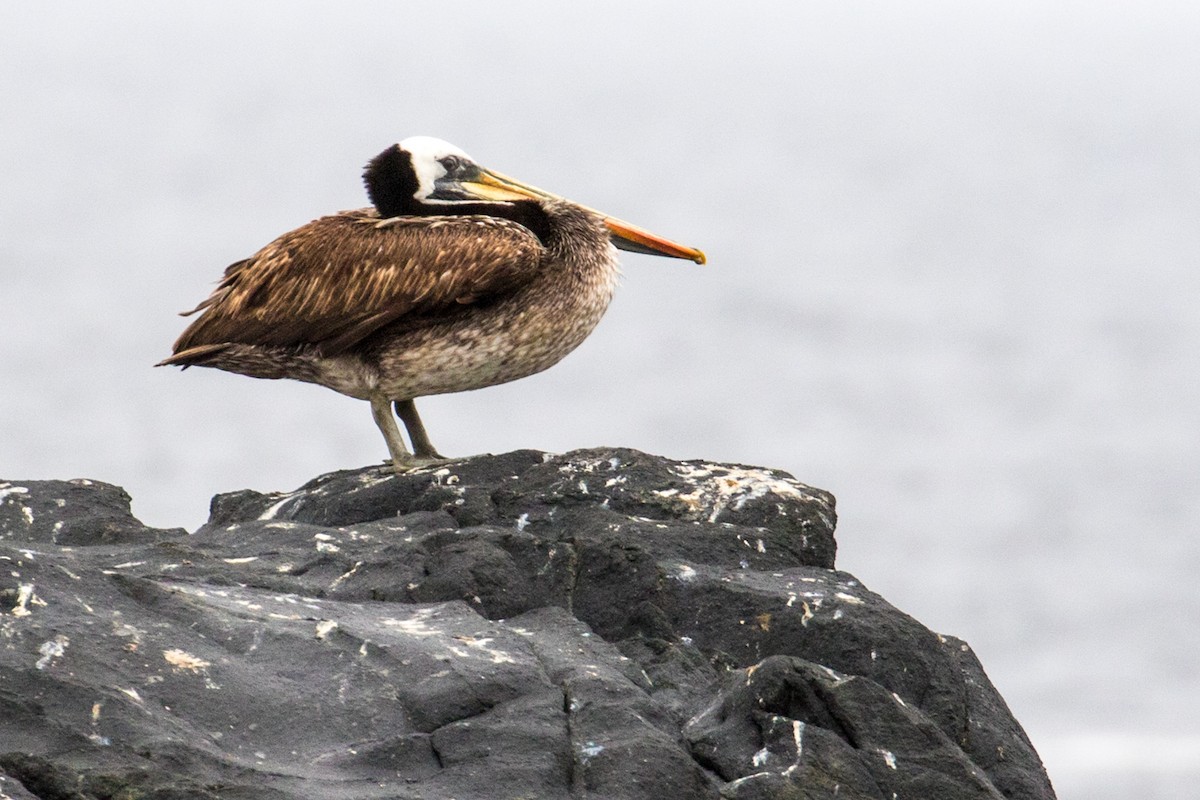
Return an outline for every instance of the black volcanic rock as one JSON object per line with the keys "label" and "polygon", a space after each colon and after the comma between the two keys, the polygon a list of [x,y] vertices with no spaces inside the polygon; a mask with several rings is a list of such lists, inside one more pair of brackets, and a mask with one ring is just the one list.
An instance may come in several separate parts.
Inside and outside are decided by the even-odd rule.
{"label": "black volcanic rock", "polygon": [[235,493],[214,498],[209,522],[195,533],[145,528],[129,512],[129,497],[117,487],[90,481],[0,482],[0,794],[16,798],[811,798],[1054,798],[1038,757],[965,643],[932,633],[834,567],[834,498],[778,472],[756,467],[672,461],[631,450],[599,449],[554,456],[532,451],[473,458],[397,477],[380,466],[325,475],[288,494]]}

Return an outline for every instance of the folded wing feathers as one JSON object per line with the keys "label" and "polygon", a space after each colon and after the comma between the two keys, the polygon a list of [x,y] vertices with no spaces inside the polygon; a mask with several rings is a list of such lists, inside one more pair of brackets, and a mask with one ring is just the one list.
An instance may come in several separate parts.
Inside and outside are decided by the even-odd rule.
{"label": "folded wing feathers", "polygon": [[381,220],[369,209],[323,217],[280,237],[248,259],[230,265],[213,294],[189,313],[204,312],[176,341],[173,360],[181,360],[191,349],[229,343],[311,347],[328,356],[342,352],[386,325],[409,315],[429,315],[515,290],[534,278],[542,261],[542,245],[528,229],[507,220],[478,216]]}

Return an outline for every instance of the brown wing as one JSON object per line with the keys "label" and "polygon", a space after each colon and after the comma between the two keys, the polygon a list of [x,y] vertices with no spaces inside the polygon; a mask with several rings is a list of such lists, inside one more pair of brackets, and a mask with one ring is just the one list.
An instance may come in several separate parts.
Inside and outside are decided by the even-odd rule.
{"label": "brown wing", "polygon": [[536,277],[544,247],[529,230],[511,221],[484,216],[406,217],[382,220],[369,209],[323,217],[278,238],[250,258],[230,265],[215,292],[191,312],[204,311],[183,333],[173,347],[175,355],[163,363],[188,363],[190,353],[200,354],[227,343],[285,346],[310,345],[325,355],[339,354],[386,325],[409,315],[427,315],[511,292]]}

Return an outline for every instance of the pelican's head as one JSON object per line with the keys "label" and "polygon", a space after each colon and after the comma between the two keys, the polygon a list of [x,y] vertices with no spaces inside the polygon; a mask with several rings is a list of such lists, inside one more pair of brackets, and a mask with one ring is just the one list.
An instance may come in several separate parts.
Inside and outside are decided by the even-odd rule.
{"label": "pelican's head", "polygon": [[[363,177],[371,200],[382,217],[494,213],[498,216],[512,216],[502,209],[521,203],[563,199],[545,191],[481,167],[461,149],[443,140],[427,136],[411,136],[388,148],[369,162]],[[591,209],[580,206],[602,218],[616,247],[629,251],[687,259],[703,264],[706,258],[701,251],[672,242],[635,226]]]}
{"label": "pelican's head", "polygon": [[482,171],[472,158],[459,148],[443,140],[427,136],[411,136],[398,143],[396,147],[401,154],[406,154],[416,180],[416,188],[413,195],[415,200],[428,203],[445,203],[481,199],[468,195],[463,189],[463,184],[478,176]]}

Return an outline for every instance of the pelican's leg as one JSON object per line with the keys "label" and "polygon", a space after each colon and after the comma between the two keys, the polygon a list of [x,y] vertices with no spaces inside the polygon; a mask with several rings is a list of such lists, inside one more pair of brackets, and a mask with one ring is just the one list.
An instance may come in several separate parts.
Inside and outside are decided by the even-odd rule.
{"label": "pelican's leg", "polygon": [[415,455],[419,458],[424,458],[444,460],[444,456],[440,455],[430,441],[416,409],[414,399],[398,400],[394,403],[396,413],[404,423],[412,442]]}
{"label": "pelican's leg", "polygon": [[412,468],[416,465],[412,456],[406,448],[388,400],[384,398],[373,397],[370,401],[374,419],[385,439],[395,472],[402,473]]}

